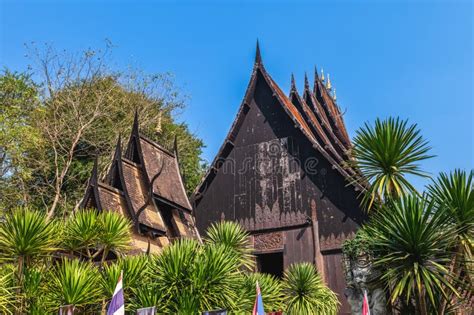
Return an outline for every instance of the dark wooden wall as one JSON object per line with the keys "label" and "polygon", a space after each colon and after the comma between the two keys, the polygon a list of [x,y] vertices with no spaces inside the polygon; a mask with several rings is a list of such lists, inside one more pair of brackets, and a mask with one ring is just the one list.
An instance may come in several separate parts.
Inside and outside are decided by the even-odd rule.
{"label": "dark wooden wall", "polygon": [[195,213],[198,227],[202,234],[213,221],[230,220],[239,222],[253,234],[282,231],[284,246],[284,264],[286,268],[292,263],[304,261],[314,262],[314,243],[311,225],[311,204],[316,205],[320,243],[326,269],[328,270],[326,278],[330,287],[341,296],[345,285],[340,258],[340,248],[342,241],[356,231],[364,217],[359,208],[358,193],[347,182],[312,145],[285,112],[262,77],[258,77],[254,94],[244,120],[227,158],[220,161],[220,167],[214,174],[213,180],[204,183],[203,197],[196,203]]}

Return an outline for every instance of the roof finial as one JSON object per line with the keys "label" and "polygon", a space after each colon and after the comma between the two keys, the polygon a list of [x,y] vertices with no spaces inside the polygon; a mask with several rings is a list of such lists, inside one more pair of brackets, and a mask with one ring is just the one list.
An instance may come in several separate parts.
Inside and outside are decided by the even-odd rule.
{"label": "roof finial", "polygon": [[90,182],[92,184],[97,184],[98,180],[98,155],[95,155],[93,167]]}
{"label": "roof finial", "polygon": [[134,119],[132,127],[132,132],[138,132],[139,128],[138,115],[138,108],[135,109]]}
{"label": "roof finial", "polygon": [[315,94],[318,88],[319,74],[318,76],[317,66],[315,66],[314,71],[314,80],[313,91]]}
{"label": "roof finial", "polygon": [[329,91],[330,89],[331,91],[332,87],[330,79],[330,75],[328,73],[327,78],[327,82],[326,87]]}
{"label": "roof finial", "polygon": [[324,83],[325,80],[324,71],[322,67],[321,69],[321,79]]}
{"label": "roof finial", "polygon": [[255,64],[261,64],[262,60],[260,50],[259,44],[259,40],[257,38],[256,47]]}
{"label": "roof finial", "polygon": [[117,140],[115,151],[115,155],[114,158],[117,158],[121,157],[121,150],[122,146],[121,141],[121,134],[120,132]]}
{"label": "roof finial", "polygon": [[296,91],[296,87],[295,80],[293,72],[291,75],[291,86],[290,90],[292,91]]}
{"label": "roof finial", "polygon": [[306,91],[308,89],[309,91],[309,83],[307,73],[305,71],[304,83],[304,87]]}
{"label": "roof finial", "polygon": [[333,100],[336,101],[337,100],[336,89],[335,87],[333,90]]}

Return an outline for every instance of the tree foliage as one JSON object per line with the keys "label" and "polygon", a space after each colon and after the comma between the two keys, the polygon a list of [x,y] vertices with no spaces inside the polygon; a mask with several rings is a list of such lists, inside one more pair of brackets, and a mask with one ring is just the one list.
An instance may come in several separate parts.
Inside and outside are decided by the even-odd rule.
{"label": "tree foliage", "polygon": [[375,203],[380,202],[388,198],[398,197],[410,192],[415,192],[416,190],[406,177],[410,175],[428,177],[427,173],[421,170],[418,162],[433,157],[428,154],[430,148],[427,141],[423,139],[416,124],[408,125],[408,121],[404,121],[397,118],[389,118],[385,120],[376,119],[374,126],[367,123],[357,131],[352,152],[354,158],[352,162],[362,175],[360,179],[367,187],[367,191],[361,200],[368,210],[372,209]]}
{"label": "tree foliage", "polygon": [[14,204],[28,203],[46,209],[49,217],[60,214],[77,206],[82,194],[96,155],[102,156],[100,167],[102,171],[106,169],[118,135],[130,133],[135,110],[139,114],[141,131],[150,138],[171,149],[175,136],[178,141],[178,152],[188,191],[194,189],[201,177],[202,169],[200,156],[203,145],[202,141],[191,133],[187,125],[178,120],[178,116],[185,106],[186,99],[175,85],[170,74],[147,75],[134,70],[118,71],[112,69],[109,45],[102,51],[87,50],[78,54],[59,52],[47,45],[44,49],[30,48],[30,56],[33,62],[32,70],[35,80],[28,74],[19,74],[6,71],[0,76],[0,164],[0,191],[9,196],[2,200],[7,208]]}

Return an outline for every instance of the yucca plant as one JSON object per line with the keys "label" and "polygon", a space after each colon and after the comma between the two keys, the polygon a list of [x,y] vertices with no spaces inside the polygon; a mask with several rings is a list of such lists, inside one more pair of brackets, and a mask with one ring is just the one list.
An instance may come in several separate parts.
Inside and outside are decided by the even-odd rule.
{"label": "yucca plant", "polygon": [[[474,175],[474,171],[467,172],[462,170],[455,170],[449,174],[441,173],[428,188],[429,195],[435,202],[437,207],[446,207],[446,212],[449,221],[454,227],[456,233],[454,243],[453,254],[450,265],[450,272],[456,277],[461,279],[465,287],[463,289],[467,294],[468,298],[472,296],[473,289],[474,271],[473,251],[474,245],[474,183],[473,179]],[[445,311],[447,303],[443,303],[440,308],[441,313]]]}
{"label": "yucca plant", "polygon": [[241,286],[239,293],[239,299],[237,303],[238,311],[244,313],[251,313],[254,305],[256,294],[256,282],[258,281],[261,290],[262,298],[266,312],[284,310],[283,295],[282,290],[284,289],[281,281],[272,275],[260,273],[248,273],[242,275]]}
{"label": "yucca plant", "polygon": [[5,268],[0,275],[0,314],[12,314],[14,313],[17,297],[15,293],[15,287],[11,284],[13,283],[12,278],[14,277],[13,273],[13,269],[8,268],[4,265],[0,268]]}
{"label": "yucca plant", "polygon": [[63,247],[67,250],[75,254],[86,258],[90,261],[97,260],[105,261],[109,253],[113,252],[120,255],[128,249],[131,241],[131,225],[128,219],[113,211],[107,211],[99,212],[96,210],[93,209],[89,210],[82,210],[75,213],[65,222],[65,236],[63,242]]}
{"label": "yucca plant", "polygon": [[44,213],[30,209],[25,207],[15,209],[10,213],[6,214],[3,221],[0,224],[0,260],[4,263],[12,263],[16,265],[15,278],[16,296],[19,302],[17,308],[19,312],[23,312],[25,307],[24,292],[22,292],[24,283],[25,270],[37,261],[47,258],[51,253],[57,249],[59,234],[56,228],[57,224],[53,221],[48,220]]}
{"label": "yucca plant", "polygon": [[102,252],[102,260],[103,262],[111,250],[116,254],[120,255],[127,251],[130,247],[131,237],[131,229],[132,227],[130,221],[125,217],[115,212],[109,211],[105,211],[99,214],[99,220],[101,229],[99,236],[99,248]]}
{"label": "yucca plant", "polygon": [[130,297],[128,305],[126,305],[127,309],[128,310],[133,312],[140,308],[151,307],[155,306],[158,314],[164,314],[166,309],[163,305],[161,292],[157,288],[155,284],[146,281],[143,283],[141,283],[131,289],[132,293]]}
{"label": "yucca plant", "polygon": [[252,250],[249,238],[249,234],[237,223],[230,221],[226,221],[222,222],[214,223],[205,231],[207,236],[206,241],[212,244],[220,244],[225,246],[239,255],[241,261],[244,266],[251,270],[254,264],[253,255],[251,254]]}
{"label": "yucca plant", "polygon": [[286,307],[286,312],[289,314],[301,315],[312,314],[337,314],[339,306],[339,302],[336,294],[327,287],[324,283],[313,264],[307,263],[298,263],[290,266],[284,274],[283,286],[284,300]]}
{"label": "yucca plant", "polygon": [[65,249],[76,255],[83,256],[91,258],[94,252],[93,251],[98,244],[99,234],[99,222],[97,210],[83,210],[73,213],[66,221],[64,230],[65,236],[62,244]]}
{"label": "yucca plant", "polygon": [[149,272],[151,279],[156,285],[158,290],[162,295],[162,304],[166,309],[166,313],[178,313],[192,307],[194,311],[200,311],[224,307],[231,309],[235,308],[235,302],[237,298],[237,289],[240,283],[240,260],[237,254],[233,252],[229,252],[228,248],[222,245],[212,244],[201,245],[197,241],[188,239],[181,239],[164,249],[162,253],[154,258],[150,266]]}
{"label": "yucca plant", "polygon": [[427,314],[430,307],[438,305],[435,296],[448,297],[448,293],[458,294],[452,283],[453,279],[446,267],[451,259],[450,249],[453,244],[453,238],[455,231],[449,223],[444,208],[434,207],[433,203],[417,195],[408,195],[385,204],[383,208],[373,216],[364,229],[371,241],[371,247],[374,253],[374,264],[376,268],[380,268],[382,273],[382,280],[386,283],[391,295],[391,302],[395,304],[400,298],[402,303],[409,304],[414,300],[417,311],[421,314]]}
{"label": "yucca plant", "polygon": [[103,295],[102,287],[100,285],[100,275],[98,269],[92,263],[81,261],[77,259],[63,259],[57,263],[52,271],[48,275],[47,290],[46,292],[48,301],[52,307],[51,311],[57,311],[60,305],[72,305],[78,310],[86,311],[84,310],[98,309]]}
{"label": "yucca plant", "polygon": [[134,300],[134,288],[141,288],[144,284],[152,286],[148,279],[147,272],[149,257],[145,255],[141,255],[137,256],[128,256],[120,258],[112,263],[104,263],[101,273],[101,281],[104,293],[103,305],[105,305],[106,301],[110,300],[114,292],[119,276],[123,270],[123,284],[124,296],[127,310],[132,309],[128,302]]}
{"label": "yucca plant", "polygon": [[367,189],[362,200],[363,205],[369,210],[373,209],[373,205],[387,198],[398,197],[416,190],[406,177],[410,175],[425,177],[429,177],[427,173],[421,170],[418,162],[434,157],[428,153],[430,149],[427,141],[423,139],[416,124],[408,125],[408,121],[404,121],[397,118],[389,118],[385,120],[376,119],[374,126],[367,124],[357,131],[353,143],[352,153],[354,166],[359,170],[362,176],[354,180],[368,181]]}

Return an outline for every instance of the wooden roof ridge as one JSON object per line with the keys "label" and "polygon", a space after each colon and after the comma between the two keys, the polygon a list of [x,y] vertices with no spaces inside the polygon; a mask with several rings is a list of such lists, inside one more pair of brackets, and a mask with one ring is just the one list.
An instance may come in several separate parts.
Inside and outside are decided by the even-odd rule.
{"label": "wooden roof ridge", "polygon": [[335,159],[341,163],[345,161],[341,154],[334,147],[322,128],[313,112],[303,99],[301,97],[296,89],[291,89],[290,94],[290,100],[295,100],[295,106],[299,108],[303,111],[303,115],[306,119],[308,124],[313,127],[316,132],[317,137],[322,141],[322,146],[325,150],[329,150],[332,155]]}
{"label": "wooden roof ridge", "polygon": [[251,98],[255,89],[258,70],[262,64],[262,60],[258,40],[257,40],[255,61],[247,87],[242,101],[238,109],[235,117],[224,140],[217,153],[210,165],[210,166],[195,189],[190,198],[193,203],[197,202],[200,198],[202,191],[206,189],[206,183],[211,176],[218,168],[218,161],[223,158],[227,157],[225,154],[227,145],[233,146],[233,142],[250,107]]}
{"label": "wooden roof ridge", "polygon": [[99,184],[98,175],[98,157],[96,154],[94,161],[93,167],[91,173],[91,177],[89,178],[85,192],[80,204],[81,209],[82,208],[86,208],[88,200],[90,199],[92,194],[94,201],[94,202],[97,206],[99,211],[102,210],[100,206],[100,200],[98,192],[98,182]]}
{"label": "wooden roof ridge", "polygon": [[311,90],[309,89],[309,85],[306,85],[303,96],[303,100],[313,109],[315,114],[319,119],[320,123],[324,129],[326,133],[330,138],[335,145],[342,151],[344,155],[347,155],[347,151],[348,149],[341,141],[336,135],[321,105],[315,97]]}
{"label": "wooden roof ridge", "polygon": [[125,179],[123,172],[122,145],[121,140],[121,135],[119,134],[116,145],[113,159],[110,167],[108,179],[110,184],[113,178],[114,174],[114,167],[118,168],[117,169],[117,174],[119,175],[119,179],[121,184],[123,193],[126,201],[127,206],[126,208],[131,220],[135,223],[137,219],[135,213],[133,209],[133,205],[127,187]]}
{"label": "wooden roof ridge", "polygon": [[[127,147],[128,156],[130,155],[133,141],[135,141],[135,143],[141,163],[140,167],[147,182],[147,185],[153,185],[153,194],[179,209],[184,210],[189,212],[193,210],[186,192],[183,179],[180,170],[178,155],[170,151],[154,141],[140,133],[138,115],[137,111],[135,114],[132,130]],[[165,196],[155,189],[159,184],[160,178],[154,178],[162,176],[159,173],[153,174],[152,169],[148,163],[156,163],[159,161],[150,161],[151,157],[145,157],[144,149],[143,149],[141,141],[143,141],[150,145],[157,152],[156,154],[160,155],[164,158],[169,158],[173,160],[172,165],[168,165],[165,167],[173,167],[171,171],[181,191],[180,202],[170,199],[173,196]],[[163,163],[160,173],[163,171],[164,164]]]}
{"label": "wooden roof ridge", "polygon": [[318,141],[300,112],[287,97],[266,70],[263,64],[258,43],[257,44],[256,57],[251,77],[243,100],[240,106],[236,117],[225,139],[218,152],[206,173],[192,195],[191,200],[197,202],[207,186],[207,181],[213,178],[215,174],[219,167],[218,161],[226,157],[225,150],[230,142],[231,147],[246,114],[245,109],[250,107],[250,102],[255,89],[257,77],[259,71],[268,85],[286,113],[296,126],[309,140],[312,144],[314,148],[318,150],[341,175],[348,180],[349,184],[353,185],[359,189],[363,188],[357,182],[351,181],[352,176],[330,155]]}
{"label": "wooden roof ridge", "polygon": [[336,134],[345,145],[348,149],[351,144],[349,136],[341,113],[339,107],[335,104],[334,100],[328,93],[328,92],[319,78],[319,77],[315,68],[315,77],[313,91],[314,96],[317,100],[321,99],[321,104],[323,108],[331,119],[332,122],[335,127]]}

